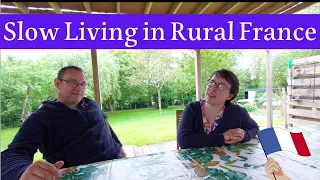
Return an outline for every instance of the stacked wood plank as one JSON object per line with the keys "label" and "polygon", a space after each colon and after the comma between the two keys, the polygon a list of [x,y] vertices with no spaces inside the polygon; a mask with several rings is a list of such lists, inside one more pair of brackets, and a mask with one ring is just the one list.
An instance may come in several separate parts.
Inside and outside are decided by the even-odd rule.
{"label": "stacked wood plank", "polygon": [[320,125],[320,56],[314,56],[306,58],[292,60],[292,61],[288,63],[288,76],[287,80],[288,84],[287,91],[287,113],[288,123],[291,125]]}

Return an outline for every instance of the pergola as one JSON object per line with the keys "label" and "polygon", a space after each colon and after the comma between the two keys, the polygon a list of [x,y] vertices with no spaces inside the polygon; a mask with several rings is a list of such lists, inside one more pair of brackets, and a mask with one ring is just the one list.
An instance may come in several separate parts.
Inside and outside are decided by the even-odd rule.
{"label": "pergola", "polygon": [[[18,14],[66,14],[77,14],[81,13],[96,14],[176,14],[293,14],[316,3],[317,2],[23,2],[1,2],[1,13]],[[267,83],[268,105],[268,121],[267,126],[272,127],[272,77],[271,54],[269,50],[267,50]],[[101,106],[101,98],[97,57],[97,52],[95,49],[91,49],[92,65],[93,73],[95,101]],[[196,50],[195,67],[196,99],[198,100],[202,98],[201,79],[201,72],[200,49]]]}

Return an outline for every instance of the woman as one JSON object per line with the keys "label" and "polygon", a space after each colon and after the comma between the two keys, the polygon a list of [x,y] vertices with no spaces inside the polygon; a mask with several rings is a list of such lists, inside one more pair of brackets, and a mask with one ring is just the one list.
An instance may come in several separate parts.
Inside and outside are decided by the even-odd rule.
{"label": "woman", "polygon": [[187,104],[182,115],[178,130],[178,138],[177,136],[178,143],[181,148],[197,148],[221,146],[225,144],[244,143],[255,137],[259,128],[257,124],[249,115],[245,108],[230,102],[237,96],[239,89],[239,82],[234,73],[228,70],[223,69],[214,72],[211,76],[206,91],[206,97],[199,101],[192,102]]}

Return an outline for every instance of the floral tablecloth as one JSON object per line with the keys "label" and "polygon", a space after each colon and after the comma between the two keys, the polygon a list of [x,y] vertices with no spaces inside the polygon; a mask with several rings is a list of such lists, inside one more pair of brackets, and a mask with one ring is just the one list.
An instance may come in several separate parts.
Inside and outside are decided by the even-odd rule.
{"label": "floral tablecloth", "polygon": [[[141,180],[147,180],[190,179],[223,180],[258,180],[269,179],[266,175],[264,168],[267,159],[261,146],[258,139],[253,139],[247,143],[211,148],[193,149],[179,150],[134,157],[130,158],[112,160],[86,165],[64,169],[62,169],[63,176],[60,180],[84,179],[89,180],[122,180],[126,179]],[[271,155],[280,165],[288,176],[293,179],[302,180],[314,180],[320,178],[319,159],[304,159],[295,154],[285,155],[280,152]],[[307,143],[311,145],[310,150],[313,157],[319,158],[318,152],[320,152],[319,146],[320,142],[313,142],[318,139],[319,135],[308,136],[306,131],[305,136]],[[315,132],[314,128],[308,131]]]}

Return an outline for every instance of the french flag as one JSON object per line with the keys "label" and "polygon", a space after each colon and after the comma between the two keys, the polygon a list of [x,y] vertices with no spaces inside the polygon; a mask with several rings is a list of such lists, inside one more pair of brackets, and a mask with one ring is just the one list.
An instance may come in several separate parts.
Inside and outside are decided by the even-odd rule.
{"label": "french flag", "polygon": [[291,132],[282,128],[267,128],[259,131],[258,134],[260,141],[265,152],[266,156],[272,153],[279,151],[290,151],[297,154],[301,156],[311,156],[311,154],[305,140],[303,135],[302,132]]}

